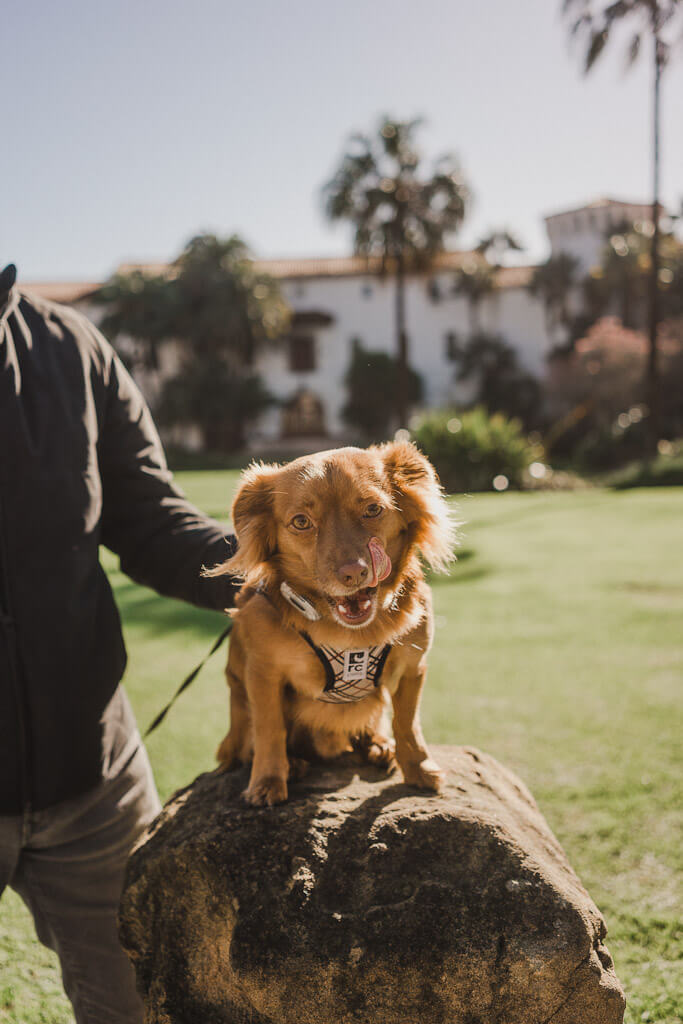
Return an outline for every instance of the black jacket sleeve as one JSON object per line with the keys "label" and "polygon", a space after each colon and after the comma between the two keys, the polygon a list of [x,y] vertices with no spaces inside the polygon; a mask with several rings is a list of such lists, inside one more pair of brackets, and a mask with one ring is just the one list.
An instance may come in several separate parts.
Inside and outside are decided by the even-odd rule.
{"label": "black jacket sleeve", "polygon": [[223,609],[232,605],[237,586],[231,577],[202,578],[201,570],[227,560],[237,547],[234,535],[226,535],[219,524],[193,506],[174,482],[167,465],[159,437],[143,397],[121,362],[105,341],[105,390],[98,445],[98,454],[103,491],[102,542],[119,556],[122,571],[139,583],[149,586],[161,594],[181,599],[206,608]]}

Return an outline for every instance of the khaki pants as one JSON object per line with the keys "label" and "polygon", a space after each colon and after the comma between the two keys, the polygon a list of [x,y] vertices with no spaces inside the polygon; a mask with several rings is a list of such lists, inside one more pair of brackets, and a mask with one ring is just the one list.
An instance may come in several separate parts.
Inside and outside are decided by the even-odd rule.
{"label": "khaki pants", "polygon": [[135,990],[134,972],[118,942],[116,919],[126,860],[135,840],[161,809],[146,752],[137,731],[127,742],[107,778],[97,788],[80,797],[48,809],[22,816],[0,817],[0,894],[7,884],[17,891],[32,913],[39,940],[59,955],[64,987],[72,1003],[78,1024],[136,1024],[143,1019],[142,1004]]}

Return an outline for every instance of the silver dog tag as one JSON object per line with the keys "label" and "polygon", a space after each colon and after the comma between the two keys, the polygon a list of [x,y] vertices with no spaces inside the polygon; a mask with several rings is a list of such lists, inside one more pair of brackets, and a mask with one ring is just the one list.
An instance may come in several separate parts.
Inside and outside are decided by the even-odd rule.
{"label": "silver dog tag", "polygon": [[291,605],[302,614],[310,621],[318,621],[321,617],[317,610],[310,601],[298,593],[287,583],[283,581],[280,586],[280,590],[283,596],[288,602]]}

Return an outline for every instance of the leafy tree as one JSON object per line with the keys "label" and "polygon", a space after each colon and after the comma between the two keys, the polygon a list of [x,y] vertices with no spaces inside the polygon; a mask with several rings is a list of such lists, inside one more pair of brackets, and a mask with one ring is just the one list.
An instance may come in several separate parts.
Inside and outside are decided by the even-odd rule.
{"label": "leafy tree", "polygon": [[571,34],[581,36],[585,39],[584,66],[587,74],[599,59],[616,27],[625,22],[636,26],[627,52],[630,65],[635,62],[645,42],[649,45],[653,69],[652,123],[653,133],[652,163],[653,174],[652,225],[649,301],[649,350],[646,379],[651,415],[653,440],[657,438],[659,425],[658,394],[659,389],[658,328],[660,317],[659,291],[660,193],[659,155],[660,139],[660,95],[662,74],[667,65],[672,48],[672,41],[681,28],[682,0],[618,0],[607,3],[590,0],[563,0],[563,10],[572,20]]}
{"label": "leafy tree", "polygon": [[[348,398],[342,410],[342,416],[349,425],[360,429],[370,440],[382,440],[387,437],[394,412],[394,395],[398,383],[399,369],[397,359],[384,352],[367,350],[357,340],[353,347],[351,363],[345,377]],[[408,367],[408,380],[407,399],[410,404],[417,404],[422,400],[423,390],[421,377],[412,369]]]}
{"label": "leafy tree", "polygon": [[159,421],[167,425],[191,423],[199,426],[207,449],[228,450],[240,447],[244,440],[244,426],[272,400],[251,368],[257,348],[280,337],[288,322],[288,311],[275,280],[257,271],[246,244],[235,235],[225,240],[209,234],[194,237],[164,274],[149,276],[137,271],[129,275],[117,275],[104,285],[94,298],[106,309],[102,328],[113,337],[126,336],[135,343],[127,349],[132,363],[157,369],[161,346],[172,339],[179,348],[179,365],[177,374],[163,381],[158,410]]}
{"label": "leafy tree", "polygon": [[[627,329],[646,329],[648,325],[648,289],[651,270],[651,237],[644,225],[625,223],[611,232],[604,250],[600,267],[593,274],[596,289],[602,290],[604,308],[617,314]],[[659,253],[659,299],[661,319],[677,315],[679,286],[675,276],[677,268],[683,260],[683,248],[672,233],[660,232]]]}
{"label": "leafy tree", "polygon": [[205,358],[187,360],[182,371],[167,380],[162,391],[157,411],[157,418],[162,427],[190,423],[198,424],[202,432],[204,446],[207,451],[235,451],[244,444],[244,426],[275,401],[265,388],[259,376],[253,373],[236,373],[221,356],[210,355]]}
{"label": "leafy tree", "polygon": [[[625,327],[617,317],[603,317],[591,326],[585,336],[576,341],[573,351],[555,354],[550,361],[547,388],[548,401],[556,422],[546,438],[546,448],[574,455],[597,469],[643,455],[647,440],[648,409],[640,405],[642,379],[649,348],[646,334]],[[664,370],[662,394],[662,426],[668,436],[677,436],[683,421],[683,347],[680,328],[672,323],[660,328],[659,346]]]}
{"label": "leafy tree", "polygon": [[100,325],[105,334],[117,340],[117,348],[128,364],[158,371],[160,346],[168,339],[169,326],[174,317],[175,294],[167,276],[151,276],[136,270],[128,274],[116,274],[105,283],[93,297],[96,302],[105,307],[106,311]]}
{"label": "leafy tree", "polygon": [[508,416],[520,418],[528,429],[540,426],[541,388],[536,378],[526,372],[519,364],[516,351],[502,336],[481,332],[470,337],[457,356],[457,378],[462,381],[476,381],[476,393],[471,405],[484,406],[491,413],[501,412]]}
{"label": "leafy tree", "polygon": [[396,311],[395,324],[398,367],[394,408],[400,425],[406,423],[409,404],[409,365],[408,342],[405,325],[405,275],[409,269],[428,267],[436,254],[444,248],[446,235],[459,229],[465,214],[469,193],[456,160],[451,156],[441,157],[426,177],[421,172],[421,158],[414,142],[419,120],[401,122],[385,117],[380,123],[376,136],[357,134],[349,138],[347,151],[333,177],[323,188],[326,212],[330,220],[348,220],[355,226],[354,250],[357,254],[378,259],[382,272],[393,272],[396,282]]}

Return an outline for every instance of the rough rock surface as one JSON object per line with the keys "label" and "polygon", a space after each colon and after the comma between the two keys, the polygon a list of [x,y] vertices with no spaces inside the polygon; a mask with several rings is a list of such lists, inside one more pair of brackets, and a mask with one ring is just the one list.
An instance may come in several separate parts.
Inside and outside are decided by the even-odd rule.
{"label": "rough rock surface", "polygon": [[433,797],[350,761],[312,770],[309,778],[291,786],[289,803],[273,809],[254,809],[239,801],[246,773],[208,773],[174,796],[131,857],[120,915],[122,940],[134,964],[147,1009],[146,1024],[560,1024],[621,1024],[625,1000],[603,941],[606,926],[522,782],[492,758],[470,748],[443,747],[433,752],[448,775],[444,794]]}

